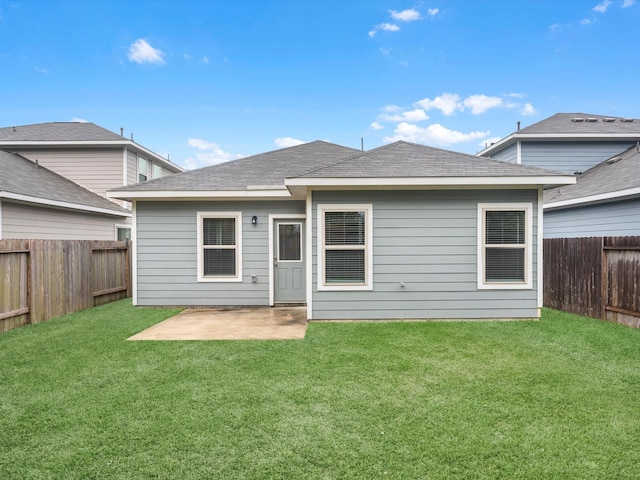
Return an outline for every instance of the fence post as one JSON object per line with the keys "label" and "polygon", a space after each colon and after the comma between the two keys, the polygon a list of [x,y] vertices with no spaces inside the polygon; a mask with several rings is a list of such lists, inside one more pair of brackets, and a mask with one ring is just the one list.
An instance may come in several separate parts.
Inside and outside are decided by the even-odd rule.
{"label": "fence post", "polygon": [[601,237],[601,305],[600,318],[606,321],[606,308],[608,297],[608,273],[607,252],[605,248],[605,237]]}

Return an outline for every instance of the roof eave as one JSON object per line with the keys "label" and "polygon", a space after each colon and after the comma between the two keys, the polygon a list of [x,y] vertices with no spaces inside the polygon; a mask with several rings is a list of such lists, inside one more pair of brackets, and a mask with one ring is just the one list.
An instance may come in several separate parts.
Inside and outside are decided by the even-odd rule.
{"label": "roof eave", "polygon": [[553,210],[587,205],[628,199],[636,197],[640,197],[640,187],[633,188],[617,191],[604,193],[560,201],[545,203],[543,208],[546,210]]}
{"label": "roof eave", "polygon": [[537,134],[515,133],[502,139],[479,152],[476,156],[481,156],[485,157],[493,153],[518,141],[538,141],[551,140],[549,141],[560,140],[568,141],[575,140],[587,141],[612,140],[629,140],[640,141],[640,133],[609,133],[611,134],[601,133],[597,134],[593,133],[573,133]]}
{"label": "roof eave", "polygon": [[576,178],[572,175],[551,175],[547,176],[499,176],[445,177],[391,177],[387,178],[373,177],[364,178],[360,177],[298,177],[285,179],[285,184],[288,188],[305,187],[400,187],[408,188],[413,187],[445,187],[449,186],[460,187],[497,186],[554,186],[575,184]]}
{"label": "roof eave", "polygon": [[2,191],[4,192],[0,192],[0,199],[12,200],[17,202],[33,204],[56,208],[68,210],[80,211],[87,213],[94,213],[119,217],[130,217],[133,215],[129,212],[119,211],[118,210],[92,206],[70,202],[47,199],[33,196]]}
{"label": "roof eave", "polygon": [[152,191],[111,191],[107,192],[107,198],[119,199],[128,201],[141,200],[198,200],[207,199],[219,201],[226,200],[264,200],[285,199],[289,200],[294,199],[292,194],[287,188],[280,188],[278,189],[263,189],[224,191],[213,191],[209,190],[195,191],[178,191],[174,190]]}

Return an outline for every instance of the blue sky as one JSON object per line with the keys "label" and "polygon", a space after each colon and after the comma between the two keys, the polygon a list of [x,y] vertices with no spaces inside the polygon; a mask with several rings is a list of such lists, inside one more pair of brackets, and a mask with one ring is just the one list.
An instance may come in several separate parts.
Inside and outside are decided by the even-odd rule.
{"label": "blue sky", "polygon": [[0,0],[0,127],[54,121],[87,120],[119,133],[122,126],[127,136],[183,166],[193,168],[317,139],[359,148],[371,149],[399,139],[475,154],[486,143],[514,132],[518,120],[523,127],[559,112],[575,112],[640,118],[640,0],[543,0],[315,1],[40,1]]}

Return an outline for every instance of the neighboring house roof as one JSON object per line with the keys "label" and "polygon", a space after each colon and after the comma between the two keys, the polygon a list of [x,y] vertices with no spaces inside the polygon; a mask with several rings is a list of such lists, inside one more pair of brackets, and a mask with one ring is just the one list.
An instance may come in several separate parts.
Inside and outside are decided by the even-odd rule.
{"label": "neighboring house roof", "polygon": [[0,128],[0,148],[7,150],[11,147],[70,146],[124,146],[136,149],[151,157],[162,165],[175,172],[183,171],[184,169],[133,141],[90,122],[51,122],[38,124],[16,126]]}
{"label": "neighboring house roof", "polygon": [[275,151],[139,184],[110,190],[109,198],[158,198],[211,197],[213,192],[226,196],[246,197],[255,196],[273,196],[288,197],[302,194],[305,186],[347,186],[398,187],[434,185],[515,185],[570,184],[576,180],[572,176],[535,167],[507,163],[401,141],[364,152],[324,142],[318,141]]}
{"label": "neighboring house roof", "polygon": [[0,151],[0,171],[10,173],[0,176],[0,200],[4,199],[41,205],[117,216],[122,217],[131,216],[131,212],[124,208],[31,161],[18,154]]}
{"label": "neighboring house roof", "polygon": [[640,196],[640,146],[634,146],[578,175],[576,184],[548,190],[544,192],[545,209],[552,209],[590,203],[597,203],[631,197]]}
{"label": "neighboring house roof", "polygon": [[481,151],[478,155],[483,156],[489,156],[493,153],[517,141],[527,140],[532,141],[574,140],[591,141],[603,140],[622,141],[628,140],[635,141],[640,140],[640,120],[636,119],[579,113],[559,113],[541,121],[519,130],[505,137]]}

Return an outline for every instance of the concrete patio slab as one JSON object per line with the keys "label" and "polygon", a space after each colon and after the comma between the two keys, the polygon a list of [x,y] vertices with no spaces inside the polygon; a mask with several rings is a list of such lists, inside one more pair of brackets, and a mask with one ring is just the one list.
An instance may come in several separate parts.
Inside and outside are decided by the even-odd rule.
{"label": "concrete patio slab", "polygon": [[306,332],[307,323],[305,307],[245,307],[235,308],[188,309],[145,330],[129,338],[128,340],[266,340],[303,339]]}

